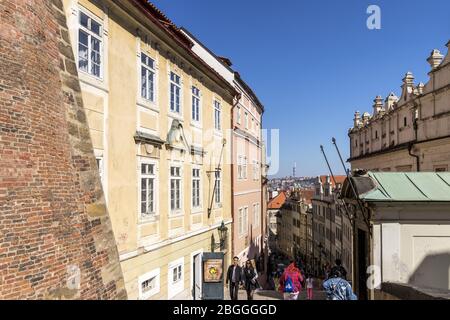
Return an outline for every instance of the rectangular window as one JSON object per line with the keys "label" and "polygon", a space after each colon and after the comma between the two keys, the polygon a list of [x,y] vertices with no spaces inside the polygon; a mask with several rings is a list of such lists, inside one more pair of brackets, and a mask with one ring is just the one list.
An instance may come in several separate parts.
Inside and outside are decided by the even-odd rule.
{"label": "rectangular window", "polygon": [[178,282],[182,279],[182,265],[179,265],[172,269],[172,283],[174,284]]}
{"label": "rectangular window", "polygon": [[406,127],[407,125],[407,119],[405,116],[403,119],[403,126]]}
{"label": "rectangular window", "polygon": [[253,178],[255,181],[259,180],[259,165],[258,161],[254,160],[253,163]]}
{"label": "rectangular window", "polygon": [[259,227],[260,223],[260,219],[259,204],[255,204],[253,205],[254,215],[254,221],[255,227]]}
{"label": "rectangular window", "polygon": [[245,129],[248,129],[249,122],[248,121],[248,114],[249,113],[245,112],[244,116],[245,120],[244,118],[245,122]]}
{"label": "rectangular window", "polygon": [[181,209],[181,168],[179,167],[170,167],[170,206],[172,211],[179,210]]}
{"label": "rectangular window", "polygon": [[141,97],[145,99],[150,101],[154,101],[155,67],[154,60],[149,57],[145,54],[141,52]]}
{"label": "rectangular window", "polygon": [[200,121],[200,90],[194,86],[192,86],[192,120],[198,122]]}
{"label": "rectangular window", "polygon": [[96,162],[99,173],[100,178],[102,183],[103,183],[103,157],[96,157]]}
{"label": "rectangular window", "polygon": [[215,203],[217,204],[221,203],[221,173],[220,171],[216,171],[215,174],[215,186],[216,184],[215,191]]}
{"label": "rectangular window", "polygon": [[155,164],[143,163],[141,165],[140,178],[141,200],[140,198],[141,206],[141,213],[142,217],[146,217],[150,215],[155,213]]}
{"label": "rectangular window", "polygon": [[243,156],[242,159],[242,177],[243,179],[247,179],[247,157]]}
{"label": "rectangular window", "polygon": [[90,74],[98,78],[101,78],[101,70],[102,60],[101,56],[102,48],[102,39],[101,32],[102,28],[101,24],[94,20],[89,16],[79,10],[79,21],[78,44],[78,66],[79,70]]}
{"label": "rectangular window", "polygon": [[434,171],[437,172],[444,172],[448,171],[448,167],[447,165],[444,165],[440,166],[434,166]]}
{"label": "rectangular window", "polygon": [[195,209],[196,208],[200,207],[200,169],[193,169],[192,172],[192,205]]}
{"label": "rectangular window", "polygon": [[216,101],[214,101],[214,119],[215,129],[217,130],[221,130],[221,107],[220,102]]}
{"label": "rectangular window", "polygon": [[241,110],[239,106],[237,108],[237,124],[240,124],[241,122]]}
{"label": "rectangular window", "polygon": [[138,281],[139,287],[139,299],[143,300],[147,299],[156,294],[159,293],[160,289],[160,269],[156,269],[152,271],[145,274],[141,276],[140,275]]}
{"label": "rectangular window", "polygon": [[180,112],[181,108],[181,81],[180,76],[179,76],[173,72],[170,72],[170,111],[177,113],[182,113]]}
{"label": "rectangular window", "polygon": [[243,218],[244,220],[243,213],[243,208],[239,208],[238,224],[239,228],[239,233],[241,236],[244,232],[244,225]]}
{"label": "rectangular window", "polygon": [[248,207],[244,207],[243,212],[243,225],[244,229],[243,232],[246,233],[247,233],[248,227]]}

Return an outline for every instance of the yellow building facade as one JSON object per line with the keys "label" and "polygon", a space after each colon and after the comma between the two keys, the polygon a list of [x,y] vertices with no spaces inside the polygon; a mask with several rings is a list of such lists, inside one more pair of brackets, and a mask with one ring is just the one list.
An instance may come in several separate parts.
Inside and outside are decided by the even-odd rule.
{"label": "yellow building facade", "polygon": [[[201,298],[201,257],[203,252],[222,249],[225,253],[225,267],[230,263],[231,199],[231,172],[227,147],[230,141],[227,133],[231,125],[231,110],[235,92],[234,88],[190,51],[190,41],[181,35],[177,27],[154,6],[142,0],[121,1],[64,0],[69,35],[77,63],[81,89],[89,127],[119,253],[129,299],[178,299]],[[218,248],[213,243],[219,243],[218,227],[223,223],[228,229],[225,246]]]}

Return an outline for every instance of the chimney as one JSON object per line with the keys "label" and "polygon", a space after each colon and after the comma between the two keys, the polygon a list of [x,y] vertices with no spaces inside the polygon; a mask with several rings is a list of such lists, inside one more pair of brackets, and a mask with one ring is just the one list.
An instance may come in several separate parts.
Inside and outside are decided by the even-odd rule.
{"label": "chimney", "polygon": [[373,110],[373,115],[375,116],[379,114],[383,109],[383,100],[381,96],[379,95],[377,95],[375,99],[372,101],[374,101]]}
{"label": "chimney", "polygon": [[385,102],[385,110],[389,111],[389,110],[393,109],[394,105],[398,100],[398,97],[392,92],[386,97]]}
{"label": "chimney", "polygon": [[363,115],[362,119],[363,125],[369,124],[368,123],[370,119],[370,114],[368,112],[364,112]]}
{"label": "chimney", "polygon": [[420,82],[416,88],[417,90],[417,94],[423,94],[424,86],[425,86],[424,83]]}
{"label": "chimney", "polygon": [[402,89],[402,94],[401,98],[402,98],[406,101],[413,92],[414,90],[414,77],[412,73],[411,72],[407,72],[402,80],[403,80]]}
{"label": "chimney", "polygon": [[433,49],[429,57],[428,56],[427,61],[430,65],[432,69],[433,70],[440,65],[444,57],[440,52],[439,50],[435,49]]}
{"label": "chimney", "polygon": [[357,110],[354,114],[354,128],[359,128],[361,125],[361,118],[359,110],[358,112]]}

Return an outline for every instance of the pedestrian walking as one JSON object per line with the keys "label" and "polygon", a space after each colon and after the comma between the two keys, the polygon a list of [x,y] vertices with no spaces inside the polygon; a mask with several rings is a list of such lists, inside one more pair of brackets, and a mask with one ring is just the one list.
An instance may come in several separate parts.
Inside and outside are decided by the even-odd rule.
{"label": "pedestrian walking", "polygon": [[255,289],[258,288],[258,284],[257,280],[258,276],[256,271],[250,260],[249,259],[246,263],[243,273],[244,275],[244,283],[247,294],[247,300],[253,300],[253,294]]}
{"label": "pedestrian walking", "polygon": [[236,255],[233,259],[233,265],[230,265],[227,272],[226,284],[229,286],[231,300],[238,300],[238,295],[239,285],[244,283],[243,282],[243,276],[242,269],[239,265],[239,259]]}
{"label": "pedestrian walking", "polygon": [[346,280],[342,278],[341,272],[337,269],[333,269],[330,275],[330,278],[323,283],[323,287],[327,295],[327,300],[357,300],[356,296],[353,292],[350,284]]}
{"label": "pedestrian walking", "polygon": [[280,278],[279,283],[279,290],[282,294],[283,292],[284,300],[297,300],[300,292],[302,288],[301,282],[302,283],[304,279],[300,271],[295,264],[295,261],[292,261],[284,271]]}
{"label": "pedestrian walking", "polygon": [[308,274],[306,281],[307,297],[308,300],[313,300],[313,293],[314,283],[314,279],[312,275],[313,274]]}

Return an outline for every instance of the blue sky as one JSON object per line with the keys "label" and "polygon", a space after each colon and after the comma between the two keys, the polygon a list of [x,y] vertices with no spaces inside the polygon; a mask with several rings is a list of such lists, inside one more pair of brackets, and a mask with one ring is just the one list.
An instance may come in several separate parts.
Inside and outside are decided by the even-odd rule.
{"label": "blue sky", "polygon": [[[417,82],[427,82],[429,66],[426,60],[432,49],[437,48],[445,55],[447,51],[445,45],[450,38],[450,0],[419,1],[415,0],[382,1],[346,0],[339,1],[267,0],[153,0],[154,4],[164,12],[176,25],[185,27],[208,47],[218,55],[229,57],[233,61],[233,66],[256,92],[266,109],[263,120],[263,128],[280,128],[280,169],[276,176],[291,175],[294,160],[297,164],[297,175],[309,176],[329,173],[318,147],[323,144],[335,173],[344,173],[331,142],[331,137],[335,136],[345,159],[349,153],[347,130],[352,124],[354,110],[372,112],[373,98],[379,94],[384,98],[391,90],[400,95],[401,80],[407,71],[413,72]],[[381,30],[370,30],[366,27],[367,7],[373,3],[381,8]]]}

